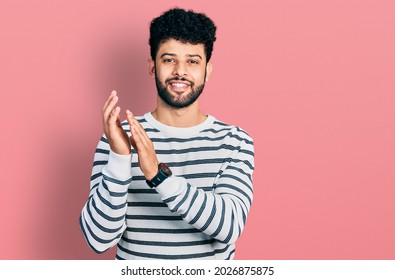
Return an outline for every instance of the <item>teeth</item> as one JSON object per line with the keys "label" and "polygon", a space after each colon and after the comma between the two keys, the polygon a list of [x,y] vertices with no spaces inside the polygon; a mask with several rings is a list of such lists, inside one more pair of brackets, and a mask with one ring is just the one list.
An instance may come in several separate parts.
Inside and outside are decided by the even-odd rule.
{"label": "teeth", "polygon": [[172,86],[179,87],[179,88],[184,87],[188,86],[187,85],[180,83],[173,83]]}

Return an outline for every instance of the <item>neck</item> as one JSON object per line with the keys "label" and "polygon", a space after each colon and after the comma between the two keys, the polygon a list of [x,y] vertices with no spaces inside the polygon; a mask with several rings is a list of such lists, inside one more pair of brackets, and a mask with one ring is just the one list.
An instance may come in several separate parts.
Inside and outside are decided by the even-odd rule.
{"label": "neck", "polygon": [[200,124],[206,120],[207,116],[200,111],[198,107],[198,101],[196,101],[188,107],[179,109],[170,107],[166,104],[163,103],[163,101],[158,99],[158,105],[156,109],[152,112],[152,116],[158,121],[166,125],[176,127],[191,127]]}

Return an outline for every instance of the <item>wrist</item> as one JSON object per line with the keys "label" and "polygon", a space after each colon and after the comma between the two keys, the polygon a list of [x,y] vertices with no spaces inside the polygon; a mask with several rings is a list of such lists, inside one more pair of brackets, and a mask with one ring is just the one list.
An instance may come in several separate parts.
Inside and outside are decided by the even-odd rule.
{"label": "wrist", "polygon": [[150,174],[149,176],[146,176],[146,181],[148,185],[152,188],[156,187],[160,184],[166,179],[173,174],[167,165],[163,163],[159,163],[157,166],[157,170],[154,175]]}
{"label": "wrist", "polygon": [[150,181],[153,178],[158,174],[159,170],[159,166],[158,164],[160,163],[155,163],[157,164],[151,165],[151,167],[144,172],[144,175],[145,179]]}
{"label": "wrist", "polygon": [[150,181],[151,180],[156,176],[159,170],[158,169],[157,167],[156,170],[156,171],[147,172],[144,176],[145,176],[146,180]]}

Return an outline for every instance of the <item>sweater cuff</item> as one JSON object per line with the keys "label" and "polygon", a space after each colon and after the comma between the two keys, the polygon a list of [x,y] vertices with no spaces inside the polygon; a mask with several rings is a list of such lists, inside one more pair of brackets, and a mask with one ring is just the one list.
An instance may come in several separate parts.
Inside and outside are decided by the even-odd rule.
{"label": "sweater cuff", "polygon": [[110,150],[109,155],[108,162],[106,166],[105,166],[102,173],[114,179],[122,180],[126,180],[132,177],[131,168],[131,161],[132,159],[131,154],[127,155],[121,155],[114,152]]}
{"label": "sweater cuff", "polygon": [[179,195],[185,190],[187,186],[187,182],[185,178],[181,177],[178,177],[174,175],[171,175],[158,186],[155,188],[158,193],[161,197],[162,200],[164,200],[171,197]]}

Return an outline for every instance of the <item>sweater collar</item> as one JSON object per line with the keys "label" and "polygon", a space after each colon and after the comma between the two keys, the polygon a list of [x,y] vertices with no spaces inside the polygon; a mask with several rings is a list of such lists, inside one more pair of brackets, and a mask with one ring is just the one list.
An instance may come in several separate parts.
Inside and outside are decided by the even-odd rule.
{"label": "sweater collar", "polygon": [[207,116],[206,120],[199,124],[194,126],[188,127],[175,127],[166,125],[160,122],[153,117],[151,112],[147,112],[144,116],[144,117],[151,126],[156,129],[162,132],[165,132],[170,134],[187,135],[196,134],[203,130],[210,128],[213,124],[215,120],[214,116],[208,115]]}

